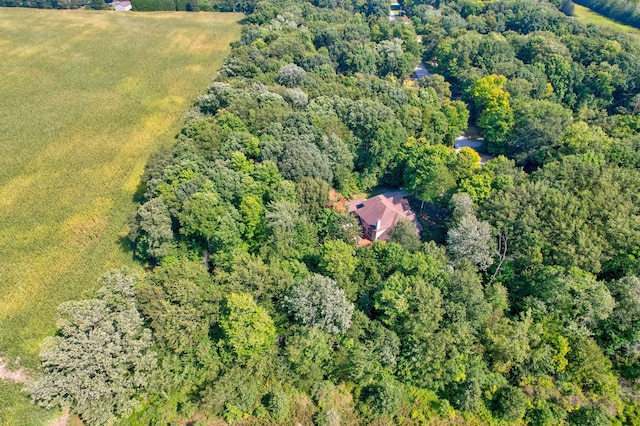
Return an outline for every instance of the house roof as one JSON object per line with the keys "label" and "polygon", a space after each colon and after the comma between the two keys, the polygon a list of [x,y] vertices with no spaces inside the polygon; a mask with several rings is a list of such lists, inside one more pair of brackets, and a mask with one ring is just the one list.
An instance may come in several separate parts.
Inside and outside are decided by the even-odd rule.
{"label": "house roof", "polygon": [[[416,216],[411,210],[408,202],[404,197],[405,193],[402,191],[396,191],[383,194],[367,199],[361,199],[355,200],[349,203],[349,212],[358,216],[363,227],[375,228],[376,232],[385,231],[377,238],[385,241],[388,237],[388,232],[396,225],[399,220],[404,219],[410,220],[415,223],[417,228],[420,229]],[[377,229],[377,221],[380,220],[380,225]]]}

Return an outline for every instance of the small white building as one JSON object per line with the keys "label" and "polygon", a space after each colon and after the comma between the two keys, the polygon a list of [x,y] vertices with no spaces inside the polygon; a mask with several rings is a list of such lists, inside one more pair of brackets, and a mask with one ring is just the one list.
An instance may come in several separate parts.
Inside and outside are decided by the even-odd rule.
{"label": "small white building", "polygon": [[129,1],[116,1],[115,4],[115,11],[130,11],[132,8],[131,2]]}

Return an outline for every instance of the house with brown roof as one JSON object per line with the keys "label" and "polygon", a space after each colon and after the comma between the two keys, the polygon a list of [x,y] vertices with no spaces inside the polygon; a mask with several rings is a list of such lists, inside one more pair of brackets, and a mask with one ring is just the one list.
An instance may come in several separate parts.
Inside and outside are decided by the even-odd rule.
{"label": "house with brown roof", "polygon": [[408,201],[404,198],[407,194],[403,191],[395,191],[382,194],[366,199],[357,199],[349,203],[349,212],[358,218],[361,227],[363,231],[363,237],[371,241],[375,241],[379,240],[386,241],[389,237],[389,233],[400,220],[410,220],[416,227],[416,233],[420,232],[422,228],[418,222],[415,214],[410,208]]}

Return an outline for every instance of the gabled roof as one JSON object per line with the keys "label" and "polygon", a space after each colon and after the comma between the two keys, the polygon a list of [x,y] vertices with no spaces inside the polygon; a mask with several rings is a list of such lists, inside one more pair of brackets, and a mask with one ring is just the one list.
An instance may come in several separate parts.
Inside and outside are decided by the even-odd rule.
{"label": "gabled roof", "polygon": [[[363,228],[370,228],[376,231],[377,239],[386,240],[388,237],[388,232],[396,225],[399,220],[405,219],[410,220],[415,223],[418,229],[420,228],[415,215],[411,210],[408,202],[404,197],[405,193],[402,191],[395,191],[383,194],[367,199],[361,199],[355,200],[349,203],[349,212],[358,216]],[[378,220],[380,221],[378,227]]]}

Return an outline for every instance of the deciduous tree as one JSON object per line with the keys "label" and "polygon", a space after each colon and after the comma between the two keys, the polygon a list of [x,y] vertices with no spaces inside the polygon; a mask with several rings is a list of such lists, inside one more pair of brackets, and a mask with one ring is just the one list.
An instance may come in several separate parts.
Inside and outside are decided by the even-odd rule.
{"label": "deciduous tree", "polygon": [[48,408],[69,406],[89,425],[113,424],[118,419],[129,415],[140,406],[139,396],[145,393],[156,365],[156,354],[151,349],[152,343],[151,332],[143,326],[143,321],[137,309],[134,289],[135,277],[114,269],[101,278],[102,287],[95,299],[66,302],[60,305],[59,335],[45,339],[40,352],[42,363],[41,376],[26,387],[36,402]]}

